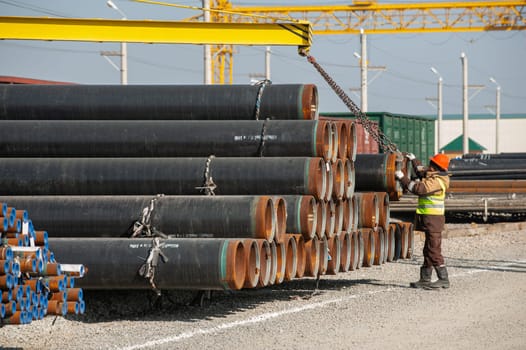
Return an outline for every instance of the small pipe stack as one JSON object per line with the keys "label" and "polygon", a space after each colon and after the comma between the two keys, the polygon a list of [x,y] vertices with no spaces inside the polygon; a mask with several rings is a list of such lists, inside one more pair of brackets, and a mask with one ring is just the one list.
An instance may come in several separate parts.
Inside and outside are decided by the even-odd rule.
{"label": "small pipe stack", "polygon": [[[368,224],[360,222],[375,201],[366,193],[354,193],[355,187],[369,178],[355,178],[355,168],[358,164],[355,123],[348,120],[317,120],[317,93],[313,85],[261,85],[257,86],[170,87],[158,86],[75,86],[1,87],[0,135],[5,141],[0,151],[0,194],[33,212],[33,220],[53,233],[50,243],[59,259],[68,264],[80,259],[91,272],[77,284],[88,289],[157,289],[234,290],[269,286],[296,278],[333,274],[385,262],[396,235],[382,236],[389,224],[388,189],[372,188],[377,204],[385,205]],[[383,155],[379,162],[385,171],[392,170],[392,155]]]}
{"label": "small pipe stack", "polygon": [[85,304],[83,298],[83,290],[75,287],[75,280],[84,276],[85,270],[82,264],[63,264],[56,261],[54,254],[49,248],[47,231],[39,231],[35,230],[26,210],[18,210],[14,207],[9,207],[4,203],[0,203],[2,227],[0,231],[0,324],[28,324],[35,320],[39,320],[48,315],[82,314],[85,310]]}

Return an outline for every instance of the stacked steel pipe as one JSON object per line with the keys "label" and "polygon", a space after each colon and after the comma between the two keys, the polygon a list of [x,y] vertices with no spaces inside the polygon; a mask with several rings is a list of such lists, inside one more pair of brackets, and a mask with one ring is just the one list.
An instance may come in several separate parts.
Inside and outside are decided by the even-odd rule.
{"label": "stacked steel pipe", "polygon": [[[306,276],[312,277],[357,269],[375,263],[375,247],[389,246],[391,240],[378,238],[389,222],[388,210],[375,216],[376,224],[370,227],[359,223],[360,214],[369,210],[373,201],[354,193],[356,183],[369,180],[355,178],[356,129],[350,120],[317,120],[317,93],[313,85],[263,85],[256,86],[63,86],[1,87],[0,135],[5,141],[0,149],[0,195],[31,211],[35,221],[54,234],[50,242],[59,259],[67,263],[80,259],[91,271],[79,284],[85,288],[102,289],[125,288],[234,290],[267,286]],[[380,250],[376,255],[376,262],[386,262],[388,254]],[[385,193],[378,202],[385,204]]]}
{"label": "stacked steel pipe", "polygon": [[[49,246],[47,231],[41,231],[35,230],[26,210],[9,207],[4,203],[0,203],[0,210],[2,227],[0,229],[0,325],[9,324],[26,324],[43,318],[48,315],[82,314],[85,310],[85,304],[83,298],[83,289],[75,287],[75,279],[84,277],[85,269],[82,264],[63,264],[58,262]],[[78,257],[74,257],[71,261],[78,261]]]}

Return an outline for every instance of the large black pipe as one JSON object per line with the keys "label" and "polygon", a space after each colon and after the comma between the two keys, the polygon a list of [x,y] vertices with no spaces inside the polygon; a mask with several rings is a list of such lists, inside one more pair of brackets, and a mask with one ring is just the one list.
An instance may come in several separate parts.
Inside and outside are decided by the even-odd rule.
{"label": "large black pipe", "polygon": [[485,159],[472,158],[468,159],[451,159],[448,170],[452,172],[463,170],[494,170],[517,169],[526,169],[526,159],[513,159],[505,158]]}
{"label": "large black pipe", "polygon": [[[164,289],[233,290],[240,289],[244,283],[245,271],[245,257],[243,243],[239,240],[204,238],[195,239],[182,238],[176,239],[161,240],[161,251],[168,259],[163,263],[160,257],[155,273],[154,281],[157,288]],[[148,280],[140,276],[138,272],[147,259],[152,245],[152,239],[100,238],[49,238],[49,245],[57,260],[64,264],[75,263],[82,263],[88,270],[86,275],[75,282],[76,286],[88,289],[147,289],[152,288]]]}
{"label": "large black pipe", "polygon": [[[246,85],[108,85],[8,85],[0,86],[0,119],[33,120],[147,120],[256,120],[256,106],[258,102],[260,107],[259,119],[317,119],[318,98],[316,86],[299,84],[290,85],[268,85],[260,92],[260,86]],[[262,91],[259,101],[257,96]]]}
{"label": "large black pipe", "polygon": [[402,193],[401,187],[394,174],[396,170],[401,170],[402,164],[397,159],[396,153],[383,153],[381,154],[357,154],[355,164],[355,191],[368,192],[368,191],[379,192],[388,192],[390,200],[398,200]]}
{"label": "large black pipe", "polygon": [[218,195],[310,194],[319,199],[325,194],[323,180],[325,166],[322,158],[293,157],[289,158],[261,158],[36,158],[0,158],[0,195],[150,195],[154,194],[179,195],[200,195],[206,179],[215,183],[214,193]]}
{"label": "large black pipe", "polygon": [[282,196],[286,203],[287,210],[286,231],[287,233],[302,234],[305,240],[309,240],[313,238],[316,232],[317,222],[317,212],[318,206],[314,196],[308,196],[290,195],[288,196]]}
{"label": "large black pipe", "polygon": [[149,120],[115,121],[27,120],[0,120],[0,156],[5,157],[184,157],[201,157],[213,154],[219,157],[229,156],[242,157],[265,156],[319,156],[328,159],[330,155],[330,126],[327,121],[305,120],[284,121],[280,120],[256,121],[183,121]]}
{"label": "large black pipe", "polygon": [[147,223],[152,228],[172,237],[209,237],[238,238],[242,237],[261,238],[272,240],[274,234],[275,220],[271,198],[263,196],[106,196],[11,196],[9,197],[0,197],[0,202],[5,202],[14,207],[27,210],[36,229],[48,231],[52,237],[128,237],[132,234],[135,222],[142,221],[143,210],[151,211],[151,219]]}

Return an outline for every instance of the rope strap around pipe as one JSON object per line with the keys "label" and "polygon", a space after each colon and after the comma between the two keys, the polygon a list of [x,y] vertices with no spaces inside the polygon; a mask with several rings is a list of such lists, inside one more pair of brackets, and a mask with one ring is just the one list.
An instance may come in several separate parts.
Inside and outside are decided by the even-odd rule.
{"label": "rope strap around pipe", "polygon": [[254,84],[259,87],[258,92],[255,104],[254,116],[255,120],[259,120],[260,108],[261,104],[261,100],[264,90],[267,85],[271,85],[272,83],[269,79],[265,79]]}
{"label": "rope strap around pipe", "polygon": [[213,196],[215,195],[214,191],[217,187],[218,186],[214,183],[213,178],[211,175],[211,171],[210,166],[211,162],[215,157],[214,155],[210,155],[207,159],[206,164],[205,162],[204,181],[204,186],[194,188],[201,190],[205,195],[209,195]]}

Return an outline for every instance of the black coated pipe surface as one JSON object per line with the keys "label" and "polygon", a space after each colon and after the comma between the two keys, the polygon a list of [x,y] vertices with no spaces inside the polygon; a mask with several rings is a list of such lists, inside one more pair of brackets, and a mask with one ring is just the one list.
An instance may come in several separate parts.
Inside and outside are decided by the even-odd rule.
{"label": "black coated pipe surface", "polygon": [[220,157],[230,156],[241,157],[270,156],[324,156],[322,151],[317,148],[317,135],[321,139],[324,135],[323,125],[319,125],[320,121],[310,120],[226,121],[176,121],[158,120],[104,121],[82,120],[78,121],[64,120],[0,120],[0,156],[5,157],[203,157],[213,155]]}
{"label": "black coated pipe surface", "polygon": [[357,154],[355,164],[354,162],[355,172],[355,191],[369,191],[388,192],[388,185],[386,177],[387,169],[387,154]]}
{"label": "black coated pipe surface", "polygon": [[[157,288],[164,289],[187,289],[212,290],[235,289],[236,284],[228,280],[240,281],[240,277],[235,274],[242,274],[241,287],[244,281],[245,269],[245,258],[241,241],[237,245],[235,240],[202,238],[198,239],[181,238],[175,239],[161,240],[160,249],[167,259],[163,262],[160,257],[154,279]],[[49,238],[50,248],[54,253],[57,260],[64,264],[73,263],[80,263],[87,267],[88,271],[85,276],[75,282],[76,286],[88,289],[147,289],[151,288],[149,281],[139,275],[138,271],[148,258],[152,243],[151,239],[101,238]]]}
{"label": "black coated pipe surface", "polygon": [[207,179],[211,185],[211,179],[217,187],[213,190],[216,195],[308,194],[319,196],[324,194],[320,179],[323,165],[322,158],[293,157],[289,158],[258,158],[253,158],[0,158],[0,195],[152,195],[156,194],[177,195],[200,195]]}
{"label": "black coated pipe surface", "polygon": [[478,153],[474,153],[464,154],[461,159],[472,159],[474,158],[484,160],[505,159],[517,159],[526,160],[526,153],[524,152],[511,152],[507,153],[491,154]]}
{"label": "black coated pipe surface", "polygon": [[453,172],[459,170],[486,170],[494,169],[498,170],[513,169],[526,169],[526,159],[511,159],[507,158],[485,159],[472,158],[468,159],[451,159],[448,170]]}
{"label": "black coated pipe surface", "polygon": [[146,120],[251,120],[256,119],[256,105],[260,94],[258,119],[317,119],[317,88],[313,85],[292,84],[288,85],[268,85],[260,92],[261,86],[245,85],[80,85],[0,85],[0,119],[33,120]]}
{"label": "black coated pipe surface", "polygon": [[167,235],[178,237],[256,237],[256,233],[262,233],[272,229],[272,206],[264,205],[269,202],[269,198],[254,196],[86,196],[10,196],[0,198],[0,202],[9,203],[10,206],[27,210],[36,229],[48,231],[50,236],[57,237],[129,237],[133,233],[134,223],[142,221],[143,209],[151,210],[151,220],[146,224]]}

